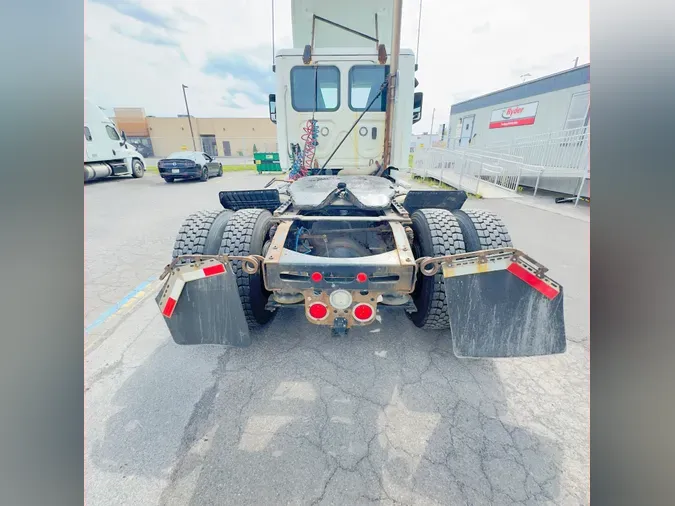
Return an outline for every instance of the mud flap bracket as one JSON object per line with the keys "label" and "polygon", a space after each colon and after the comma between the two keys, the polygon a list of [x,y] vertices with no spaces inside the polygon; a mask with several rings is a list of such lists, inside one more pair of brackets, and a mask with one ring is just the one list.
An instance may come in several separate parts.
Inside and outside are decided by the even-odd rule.
{"label": "mud flap bracket", "polygon": [[566,349],[562,286],[544,274],[545,268],[520,251],[510,248],[500,250],[488,250],[448,257],[441,264],[452,332],[453,350],[457,357],[487,358],[536,356],[563,353]]}
{"label": "mud flap bracket", "polygon": [[155,299],[174,341],[180,345],[201,344],[217,344],[244,347],[251,344],[250,334],[239,295],[236,279],[229,262],[213,259],[209,259],[188,264],[173,266],[163,286]]}

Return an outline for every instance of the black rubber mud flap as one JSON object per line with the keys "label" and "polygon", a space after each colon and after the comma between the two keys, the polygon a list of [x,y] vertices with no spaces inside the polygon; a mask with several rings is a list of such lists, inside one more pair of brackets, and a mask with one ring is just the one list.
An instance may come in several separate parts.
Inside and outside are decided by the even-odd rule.
{"label": "black rubber mud flap", "polygon": [[485,272],[456,275],[445,265],[443,271],[453,343],[454,355],[463,358],[525,357],[556,354],[566,352],[566,343],[563,308],[563,291],[561,286],[553,282],[554,287],[514,264],[510,264],[508,269],[491,269]]}
{"label": "black rubber mud flap", "polygon": [[240,300],[236,279],[229,265],[223,274],[193,280],[185,283],[169,317],[165,314],[166,301],[172,287],[172,279],[168,278],[156,298],[157,303],[174,341],[181,345],[214,344],[244,347],[251,345],[251,340],[244,311]]}

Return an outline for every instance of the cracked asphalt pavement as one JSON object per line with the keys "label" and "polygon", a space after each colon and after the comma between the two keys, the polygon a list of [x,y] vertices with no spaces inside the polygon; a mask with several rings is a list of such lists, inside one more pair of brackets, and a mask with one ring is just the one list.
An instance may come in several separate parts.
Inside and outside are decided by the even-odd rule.
{"label": "cracked asphalt pavement", "polygon": [[347,338],[334,339],[326,329],[309,324],[301,313],[291,310],[281,311],[267,328],[254,334],[250,348],[182,347],[173,343],[153,299],[159,285],[151,283],[101,321],[100,316],[168,263],[174,238],[184,217],[196,210],[218,208],[217,192],[224,188],[262,187],[271,177],[239,172],[203,183],[166,184],[152,173],[139,180],[105,180],[85,186],[86,262],[85,325],[95,326],[85,336],[85,375],[86,499],[88,505],[160,505],[461,504],[584,505],[589,503],[589,222],[556,213],[555,205],[534,208],[509,199],[472,200],[465,206],[492,210],[502,215],[516,245],[550,268],[550,275],[564,285],[568,349],[564,355],[524,359],[461,360],[454,357],[447,333],[417,330],[401,311],[382,310],[379,323],[352,331]]}

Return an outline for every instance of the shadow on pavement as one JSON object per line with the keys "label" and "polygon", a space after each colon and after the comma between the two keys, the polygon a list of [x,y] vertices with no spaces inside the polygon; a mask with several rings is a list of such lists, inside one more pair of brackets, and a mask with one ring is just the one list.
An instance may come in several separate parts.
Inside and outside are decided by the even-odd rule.
{"label": "shadow on pavement", "polygon": [[[256,337],[253,345],[246,349],[208,348],[220,357],[213,384],[206,389],[187,353],[184,364],[174,370],[166,370],[166,353],[175,354],[174,343],[162,347],[127,380],[112,402],[120,411],[108,419],[103,441],[92,448],[90,464],[123,475],[162,477],[171,480],[162,495],[161,504],[366,504],[374,501],[425,504],[544,504],[558,501],[562,455],[558,445],[546,437],[507,422],[514,419],[493,361],[455,359],[448,336],[441,332],[418,333],[402,312],[383,312],[384,323],[352,331],[348,338],[332,339],[328,330],[308,324],[300,313],[279,317]],[[205,391],[190,416],[177,400],[196,391]],[[185,426],[180,444],[166,444],[166,430],[170,427]]]}

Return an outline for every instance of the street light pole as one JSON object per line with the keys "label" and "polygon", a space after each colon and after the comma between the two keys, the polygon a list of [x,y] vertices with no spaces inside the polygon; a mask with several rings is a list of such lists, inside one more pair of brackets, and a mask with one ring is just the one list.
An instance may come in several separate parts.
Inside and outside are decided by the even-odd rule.
{"label": "street light pole", "polygon": [[191,118],[188,106],[185,89],[189,87],[183,84],[182,87],[185,102],[186,110],[189,122],[190,129],[194,151],[198,151],[196,150],[196,146],[191,120]]}

